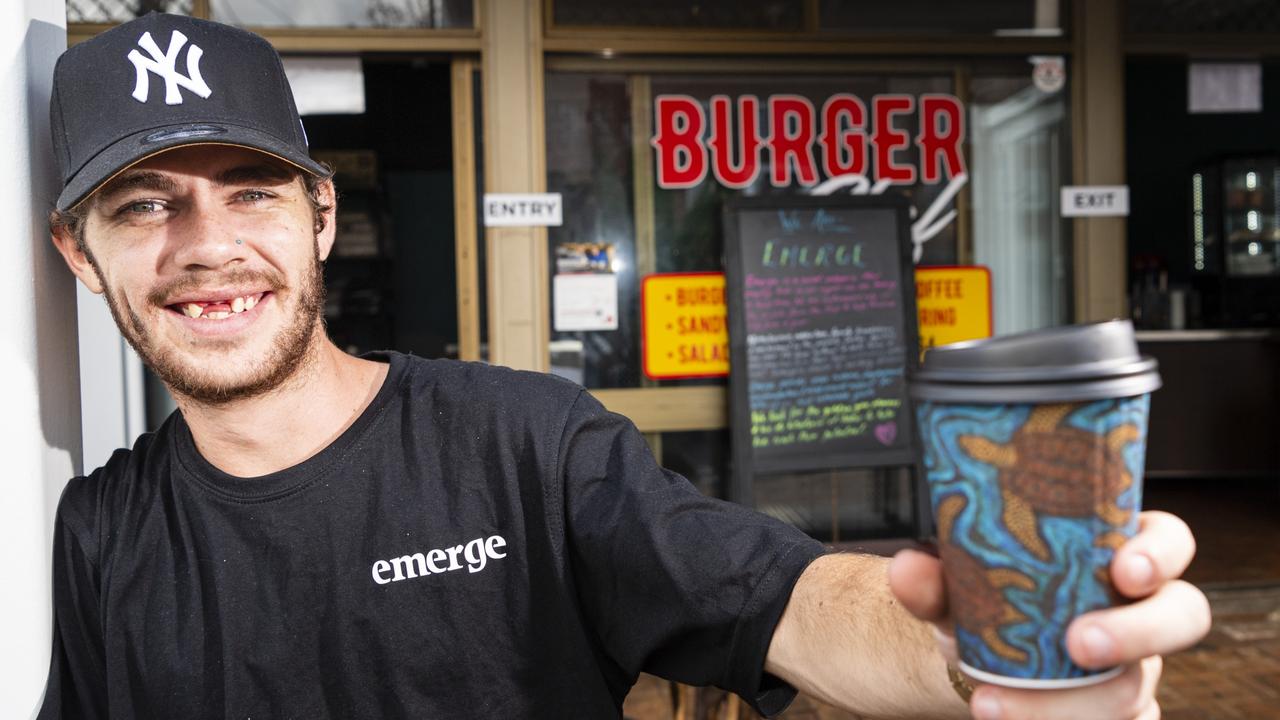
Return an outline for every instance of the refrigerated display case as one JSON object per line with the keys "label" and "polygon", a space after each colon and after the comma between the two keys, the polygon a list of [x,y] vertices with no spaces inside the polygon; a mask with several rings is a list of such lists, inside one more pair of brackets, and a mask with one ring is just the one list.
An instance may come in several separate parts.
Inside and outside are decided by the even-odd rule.
{"label": "refrigerated display case", "polygon": [[1196,273],[1213,274],[1221,272],[1230,277],[1280,276],[1280,159],[1273,154],[1229,159],[1197,169],[1191,180],[1192,206],[1192,267]]}

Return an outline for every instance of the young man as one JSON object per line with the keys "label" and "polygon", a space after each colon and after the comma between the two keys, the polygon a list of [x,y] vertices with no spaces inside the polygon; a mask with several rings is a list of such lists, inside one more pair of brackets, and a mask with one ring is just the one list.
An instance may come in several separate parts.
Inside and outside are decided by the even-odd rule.
{"label": "young man", "polygon": [[42,718],[617,718],[622,699],[640,671],[733,690],[767,715],[785,707],[797,688],[858,712],[887,717],[1155,718],[1159,654],[1188,646],[1208,629],[1204,596],[1176,578],[1190,561],[1194,544],[1184,524],[1167,515],[1146,514],[1142,532],[1118,553],[1112,576],[1135,604],[1080,619],[1067,639],[1076,659],[1089,667],[1127,666],[1116,679],[1089,688],[1052,693],[980,687],[967,709],[948,676],[949,641],[946,611],[938,563],[914,552],[894,560],[830,554],[794,529],[743,508],[702,497],[686,481],[657,467],[635,427],[571,384],[549,376],[388,353],[359,359],[342,354],[323,333],[321,264],[334,243],[334,189],[323,167],[312,161],[279,59],[265,41],[241,30],[183,17],[150,14],[70,49],[58,63],[52,103],[54,143],[65,184],[53,216],[53,239],[74,274],[107,301],[121,331],[172,392],[181,410],[95,473],[70,482],[60,503],[55,541],[55,644]]}

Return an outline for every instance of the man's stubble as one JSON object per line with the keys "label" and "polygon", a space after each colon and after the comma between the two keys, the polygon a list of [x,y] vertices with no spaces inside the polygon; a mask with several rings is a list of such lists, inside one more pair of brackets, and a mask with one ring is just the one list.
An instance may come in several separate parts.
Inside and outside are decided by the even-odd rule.
{"label": "man's stubble", "polygon": [[[139,315],[115,297],[98,263],[91,254],[86,255],[104,290],[104,297],[119,330],[143,361],[160,379],[172,393],[206,405],[220,405],[261,395],[276,389],[296,374],[303,371],[311,359],[310,351],[318,327],[322,327],[325,293],[322,264],[317,245],[313,243],[312,261],[300,280],[295,308],[285,326],[277,333],[267,354],[253,363],[254,372],[229,382],[181,362],[173,351],[158,345]],[[224,284],[265,284],[279,298],[278,292],[287,286],[283,277],[274,272],[235,270],[223,273],[207,272],[185,276],[148,294],[148,302],[156,306],[175,293],[209,284],[211,275]],[[212,347],[231,344],[206,341]]]}

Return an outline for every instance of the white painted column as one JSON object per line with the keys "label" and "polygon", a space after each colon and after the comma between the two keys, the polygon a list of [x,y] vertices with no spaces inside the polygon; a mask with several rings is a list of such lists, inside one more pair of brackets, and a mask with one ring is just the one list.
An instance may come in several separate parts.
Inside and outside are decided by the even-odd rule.
{"label": "white painted column", "polygon": [[64,0],[12,0],[12,6],[0,19],[0,146],[5,149],[4,163],[0,165],[0,218],[4,218],[4,233],[0,235],[0,442],[5,462],[0,485],[0,571],[0,634],[5,648],[0,654],[0,718],[32,718],[42,697],[50,648],[50,563],[53,513],[63,485],[79,469],[81,453],[75,294],[72,277],[48,240],[46,217],[59,188],[49,139],[48,107],[53,65],[66,43]]}
{"label": "white painted column", "polygon": [[120,334],[102,296],[91,293],[84,285],[76,285],[83,462],[84,471],[89,471],[104,464],[115,450],[130,446],[146,428],[143,366],[139,358]]}

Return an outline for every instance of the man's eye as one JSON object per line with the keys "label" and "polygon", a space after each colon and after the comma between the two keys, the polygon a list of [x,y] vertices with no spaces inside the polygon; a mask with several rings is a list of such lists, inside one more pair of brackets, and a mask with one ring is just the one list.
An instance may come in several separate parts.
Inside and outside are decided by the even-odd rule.
{"label": "man's eye", "polygon": [[155,200],[140,200],[128,204],[122,209],[125,213],[146,214],[158,212],[163,209],[161,203]]}
{"label": "man's eye", "polygon": [[265,200],[274,196],[266,191],[258,190],[246,190],[241,193],[241,198],[246,201],[255,202]]}

